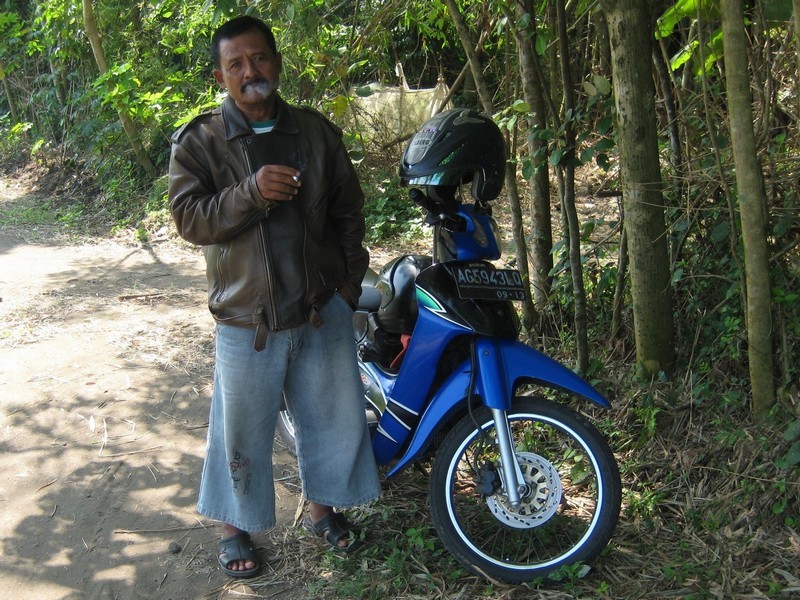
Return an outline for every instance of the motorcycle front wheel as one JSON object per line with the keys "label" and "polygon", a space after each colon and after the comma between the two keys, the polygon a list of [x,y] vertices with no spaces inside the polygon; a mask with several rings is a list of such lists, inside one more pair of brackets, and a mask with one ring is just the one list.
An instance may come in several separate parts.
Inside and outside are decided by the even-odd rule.
{"label": "motorcycle front wheel", "polygon": [[617,463],[606,441],[588,421],[566,406],[537,397],[517,397],[507,415],[516,456],[526,485],[520,503],[513,507],[505,492],[493,418],[488,409],[481,407],[465,417],[448,433],[438,450],[431,473],[429,495],[433,521],[441,540],[458,561],[473,573],[516,584],[544,578],[566,565],[591,563],[607,545],[618,519],[621,501],[621,484]]}

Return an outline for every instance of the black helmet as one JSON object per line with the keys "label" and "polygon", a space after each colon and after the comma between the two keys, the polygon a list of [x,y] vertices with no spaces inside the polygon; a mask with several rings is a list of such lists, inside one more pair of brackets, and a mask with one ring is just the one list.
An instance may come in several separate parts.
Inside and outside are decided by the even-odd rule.
{"label": "black helmet", "polygon": [[400,170],[401,182],[406,185],[445,187],[455,187],[465,182],[472,181],[471,195],[478,201],[489,201],[498,197],[503,185],[506,156],[505,145],[499,127],[487,116],[470,109],[452,109],[438,114],[423,124],[417,133],[413,135],[403,155]]}

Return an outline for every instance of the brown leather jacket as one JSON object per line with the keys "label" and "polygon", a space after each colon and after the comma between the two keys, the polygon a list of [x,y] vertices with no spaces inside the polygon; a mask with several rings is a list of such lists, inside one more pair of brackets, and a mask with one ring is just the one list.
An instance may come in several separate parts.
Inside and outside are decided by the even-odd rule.
{"label": "brown leather jacket", "polygon": [[[341,131],[314,110],[291,106],[279,98],[276,125],[271,133],[255,135],[230,96],[216,109],[195,118],[173,135],[169,175],[169,206],[181,237],[204,247],[207,267],[209,309],[219,323],[256,328],[255,347],[262,348],[268,330],[285,329],[309,322],[319,324],[318,310],[338,290],[353,304],[360,294],[360,283],[368,265],[368,255],[362,244],[365,232],[362,190],[341,138]],[[302,187],[294,200],[280,203],[263,199],[256,186],[254,174],[263,163],[292,165],[302,173]]]}

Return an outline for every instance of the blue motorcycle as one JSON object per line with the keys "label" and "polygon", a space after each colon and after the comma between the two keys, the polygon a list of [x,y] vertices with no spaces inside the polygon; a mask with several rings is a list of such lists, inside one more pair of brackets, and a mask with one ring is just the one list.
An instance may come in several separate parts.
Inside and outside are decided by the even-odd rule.
{"label": "blue motorcycle", "polygon": [[[500,132],[490,118],[470,110],[457,109],[435,116],[410,140],[401,165],[401,181],[411,186],[410,198],[423,209],[434,234],[433,256],[407,255],[393,259],[377,273],[369,271],[362,285],[361,303],[353,318],[360,372],[365,391],[365,404],[377,463],[390,466],[387,479],[414,463],[431,460],[429,498],[433,522],[440,539],[457,560],[471,572],[510,583],[530,582],[574,563],[590,564],[606,546],[616,525],[621,504],[621,483],[616,460],[605,439],[588,420],[566,405],[530,392],[535,388],[576,395],[604,408],[610,403],[589,384],[560,363],[518,341],[521,326],[513,301],[525,299],[529,292],[518,271],[494,266],[501,252],[489,201],[499,196],[505,164],[505,150]],[[280,432],[292,442],[291,419],[284,410],[279,421]],[[460,195],[461,185],[471,181],[472,204]]]}

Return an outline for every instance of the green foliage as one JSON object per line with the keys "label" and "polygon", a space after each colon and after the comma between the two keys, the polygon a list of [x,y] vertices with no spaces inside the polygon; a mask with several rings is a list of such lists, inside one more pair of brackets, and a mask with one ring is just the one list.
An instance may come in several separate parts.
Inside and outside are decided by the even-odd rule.
{"label": "green foliage", "polygon": [[51,211],[51,207],[45,204],[41,204],[35,207],[24,206],[19,208],[15,207],[4,211],[0,220],[0,226],[6,227],[11,226],[31,226],[49,224],[53,222],[53,215]]}
{"label": "green foliage", "polygon": [[684,19],[694,19],[699,18],[705,20],[720,21],[719,0],[678,0],[659,17],[657,25],[656,35],[663,38],[672,34],[678,24]]}
{"label": "green foliage", "polygon": [[[677,70],[691,63],[695,63],[695,74],[699,76],[710,72],[722,57],[722,31],[719,25],[721,17],[719,0],[678,0],[658,18],[655,34],[657,38],[669,38],[687,21],[694,24],[707,23],[715,25],[715,29],[709,34],[703,47],[699,39],[689,39],[672,58],[670,64],[672,70]],[[792,18],[793,13],[792,0],[772,0],[763,3],[759,10],[752,10],[749,6],[745,19],[747,25],[760,20],[767,29],[785,26]],[[704,62],[700,63],[703,56]]]}
{"label": "green foliage", "polygon": [[[396,62],[401,62],[410,87],[433,85],[440,74],[452,85],[466,61],[445,4],[407,0],[332,5],[321,0],[263,1],[160,0],[153,3],[93,3],[110,70],[100,76],[85,36],[80,3],[58,0],[50,2],[4,3],[0,13],[1,74],[24,108],[14,123],[0,94],[0,154],[5,164],[31,159],[50,168],[79,174],[94,187],[62,215],[68,220],[103,219],[113,227],[134,226],[149,236],[169,222],[160,185],[138,168],[118,118],[120,110],[132,118],[160,177],[166,173],[170,135],[176,127],[219,102],[209,54],[210,34],[223,18],[242,12],[259,15],[272,23],[285,60],[281,91],[290,100],[319,107],[342,125],[352,97],[372,81],[397,85]],[[678,172],[665,137],[661,155],[665,181],[676,180],[665,192],[672,258],[679,366],[691,386],[693,404],[704,409],[719,406],[733,415],[747,406],[747,346],[742,284],[743,266],[735,190],[727,190],[733,171],[719,53],[719,14],[713,0],[682,0],[670,3],[654,30],[668,52],[676,78],[687,69],[692,76],[673,82],[679,109],[683,170]],[[543,169],[553,175],[570,155],[583,175],[617,187],[618,159],[610,72],[601,64],[597,4],[588,0],[569,3],[571,61],[575,72],[577,108],[560,122],[548,109],[544,127],[529,128],[532,109],[522,98],[513,27],[535,38],[536,54],[545,79],[542,92],[557,106],[561,92],[550,75],[559,72],[550,52],[557,37],[546,17],[547,2],[535,2],[535,13],[518,18],[509,2],[471,3],[457,1],[473,34],[484,32],[480,60],[493,89],[496,112],[524,181]],[[789,0],[778,0],[747,9],[759,62],[752,67],[769,94],[756,96],[760,149],[769,177],[769,233],[773,259],[771,271],[781,383],[784,389],[800,376],[800,312],[798,260],[797,130],[795,89],[796,56],[774,40],[788,38]],[[369,245],[411,241],[420,231],[421,214],[396,180],[397,149],[368,147],[350,124],[346,141],[366,193]],[[606,350],[615,286],[626,279],[617,269],[619,230],[616,213],[594,198],[597,208],[582,207],[581,240],[590,325],[600,355]],[[553,280],[551,299],[540,313],[560,352],[568,352],[572,341],[572,293],[564,241],[556,213]],[[453,100],[458,107],[476,104],[469,77]],[[523,142],[528,136],[542,142],[540,154],[529,156]],[[565,128],[569,124],[577,135],[575,148],[566,148]],[[598,379],[606,358],[594,359]],[[630,297],[627,288],[623,316],[630,314]],[[666,115],[658,114],[665,133]],[[527,190],[522,182],[523,205]]]}
{"label": "green foliage", "polygon": [[662,492],[646,488],[646,484],[642,484],[642,489],[635,490],[631,490],[626,494],[625,503],[625,509],[627,517],[633,520],[641,520],[651,525],[653,520],[660,515],[660,507],[664,499]]}
{"label": "green foliage", "polygon": [[776,463],[781,469],[789,469],[800,465],[800,418],[789,423],[783,435],[783,439],[791,445],[785,455],[779,457]]}
{"label": "green foliage", "polygon": [[[585,81],[582,86],[586,102],[583,108],[569,113],[566,119],[556,127],[527,127],[526,137],[543,142],[536,154],[526,154],[521,158],[522,176],[526,179],[531,179],[538,170],[561,166],[569,154],[565,135],[568,127],[572,127],[577,133],[573,157],[575,166],[594,165],[607,172],[612,166],[609,156],[617,148],[612,129],[613,117],[613,100],[611,96],[611,84],[608,78],[598,75],[593,75],[590,80]],[[507,130],[513,134],[517,128],[523,126],[523,121],[532,117],[531,108],[524,100],[518,99],[494,116],[500,127]]]}
{"label": "green foliage", "polygon": [[688,580],[698,580],[705,581],[714,576],[714,572],[708,569],[707,565],[700,563],[687,563],[682,562],[669,564],[662,567],[662,572],[667,582],[676,585],[683,585]]}
{"label": "green foliage", "polygon": [[570,591],[576,591],[576,587],[579,581],[588,575],[591,571],[591,567],[579,562],[569,565],[564,565],[547,577],[550,582],[556,582]]}
{"label": "green foliage", "polygon": [[366,243],[371,244],[384,244],[392,240],[397,241],[404,239],[412,239],[420,234],[422,222],[422,211],[408,198],[408,189],[400,186],[398,178],[394,176],[389,176],[385,171],[379,170],[367,171],[366,176],[362,176],[362,184],[365,194],[365,207],[364,211],[367,223],[367,232]]}
{"label": "green foliage", "polygon": [[24,38],[26,31],[21,18],[16,13],[0,10],[0,58],[0,79],[4,79],[15,71],[20,66],[18,54],[23,48]]}
{"label": "green foliage", "polygon": [[0,158],[4,163],[13,162],[15,155],[18,162],[20,154],[27,154],[30,150],[31,144],[29,135],[33,128],[33,123],[26,122],[11,124],[10,114],[0,115]]}
{"label": "green foliage", "polygon": [[[395,2],[365,4],[353,13],[348,6],[331,7],[320,0],[281,3],[228,0],[224,2],[162,0],[144,4],[94,3],[96,16],[109,69],[100,76],[85,40],[80,4],[60,0],[31,4],[31,27],[23,26],[25,9],[6,8],[0,12],[0,42],[3,76],[30,73],[38,74],[17,87],[30,89],[31,132],[37,140],[41,160],[96,173],[108,199],[117,198],[123,203],[113,213],[131,210],[133,219],[144,208],[133,200],[136,191],[148,185],[147,177],[134,166],[134,157],[117,119],[120,111],[133,120],[149,154],[159,170],[165,170],[169,152],[168,137],[176,127],[218,102],[211,74],[208,39],[217,24],[235,14],[246,13],[259,15],[272,24],[284,57],[282,93],[291,100],[321,106],[335,98],[346,100],[349,86],[374,80],[392,83],[399,81],[394,73],[396,58],[401,55],[408,79],[433,84],[441,71],[447,75],[461,66],[431,66],[430,55],[447,45],[449,54],[461,56],[446,30],[450,20],[445,10],[435,4],[411,7],[416,18],[408,19],[408,10],[393,10]],[[381,234],[403,232],[406,212],[385,196],[378,200]],[[19,130],[2,129],[17,145],[22,139]],[[352,155],[357,162],[366,158],[363,149]]]}

